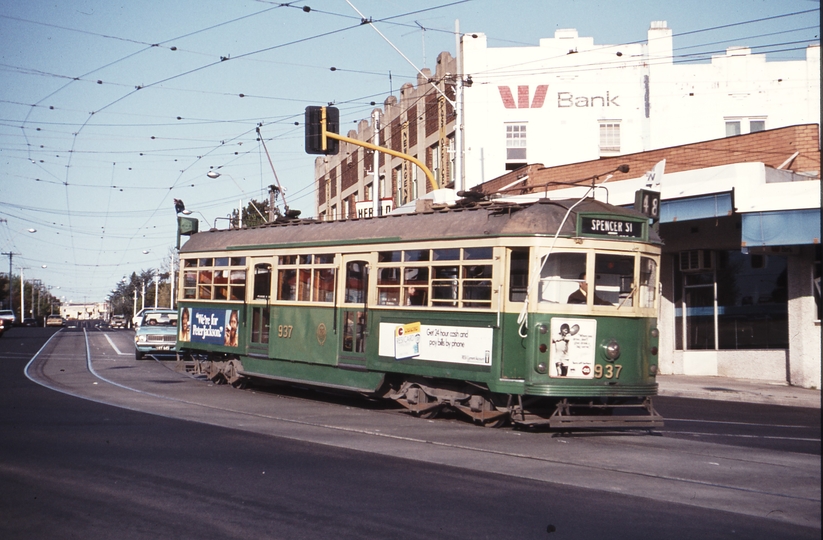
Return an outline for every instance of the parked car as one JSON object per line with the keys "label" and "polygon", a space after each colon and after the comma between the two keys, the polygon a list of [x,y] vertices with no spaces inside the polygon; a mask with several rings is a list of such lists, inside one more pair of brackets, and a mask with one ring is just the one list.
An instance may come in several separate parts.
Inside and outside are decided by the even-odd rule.
{"label": "parked car", "polygon": [[14,325],[17,320],[15,315],[12,310],[0,310],[0,317],[5,323],[7,329]]}
{"label": "parked car", "polygon": [[126,328],[126,319],[125,315],[113,315],[109,323],[109,328]]}
{"label": "parked car", "polygon": [[53,326],[64,326],[64,321],[62,317],[58,314],[52,314],[47,317],[45,325],[48,327]]}
{"label": "parked car", "polygon": [[0,319],[0,336],[1,338],[5,330],[5,321],[2,319]]}
{"label": "parked car", "polygon": [[135,359],[141,360],[146,354],[155,353],[166,354],[174,352],[177,339],[177,322],[178,316],[176,310],[166,309],[147,309],[143,313],[139,326],[135,326]]}

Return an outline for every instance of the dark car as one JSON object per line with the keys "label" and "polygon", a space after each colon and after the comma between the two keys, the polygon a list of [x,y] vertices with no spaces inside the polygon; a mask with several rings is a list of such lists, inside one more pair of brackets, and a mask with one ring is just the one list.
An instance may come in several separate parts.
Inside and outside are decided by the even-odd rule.
{"label": "dark car", "polygon": [[36,327],[37,325],[37,321],[33,318],[24,318],[21,324],[21,326],[26,327]]}

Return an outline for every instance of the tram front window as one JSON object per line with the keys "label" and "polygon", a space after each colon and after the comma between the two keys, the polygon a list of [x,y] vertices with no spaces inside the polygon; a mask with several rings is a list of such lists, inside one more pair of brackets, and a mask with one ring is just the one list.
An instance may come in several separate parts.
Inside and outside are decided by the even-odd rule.
{"label": "tram front window", "polygon": [[595,295],[613,305],[621,307],[632,307],[634,303],[634,297],[636,290],[634,282],[634,271],[635,257],[630,255],[595,254],[595,268],[594,285]]}
{"label": "tram front window", "polygon": [[540,303],[575,303],[573,294],[580,289],[581,276],[585,276],[586,268],[586,253],[551,253],[547,262],[544,257],[541,271],[540,298]]}

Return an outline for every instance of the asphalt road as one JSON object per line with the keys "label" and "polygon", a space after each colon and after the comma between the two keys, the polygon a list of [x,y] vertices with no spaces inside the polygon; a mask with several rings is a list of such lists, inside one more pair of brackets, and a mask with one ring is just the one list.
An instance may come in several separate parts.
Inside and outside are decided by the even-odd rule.
{"label": "asphalt road", "polygon": [[[41,350],[52,329],[20,329],[0,339],[0,474],[0,538],[355,538],[401,536],[408,538],[680,538],[818,538],[820,534],[819,410],[817,449],[792,450],[777,438],[766,446],[734,444],[752,437],[697,436],[693,427],[674,434],[555,437],[548,433],[481,429],[456,419],[428,421],[408,417],[395,409],[348,398],[322,398],[306,392],[237,391],[173,372],[168,362],[134,361],[129,332],[64,331]],[[710,408],[677,399],[657,407],[692,421],[709,420],[713,426],[729,426],[727,419],[749,414],[761,424],[767,423],[759,411],[719,412],[730,405],[712,401]],[[701,410],[721,415],[700,419]]]}

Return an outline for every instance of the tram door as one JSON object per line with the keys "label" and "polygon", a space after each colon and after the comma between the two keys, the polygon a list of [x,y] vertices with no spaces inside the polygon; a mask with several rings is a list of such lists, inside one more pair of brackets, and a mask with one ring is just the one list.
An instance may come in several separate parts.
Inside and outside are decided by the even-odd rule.
{"label": "tram door", "polygon": [[245,321],[247,332],[247,355],[260,357],[268,357],[269,332],[270,320],[270,305],[272,277],[272,265],[270,259],[253,259],[251,266],[251,285],[247,303],[247,311]]}
{"label": "tram door", "polygon": [[368,333],[368,309],[369,261],[367,256],[359,255],[347,255],[343,257],[344,279],[340,285],[341,289],[338,293],[338,324],[340,340],[339,361],[339,367],[365,368]]}

